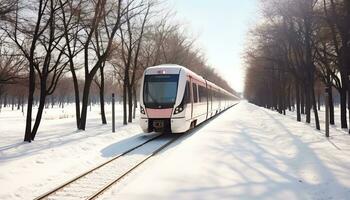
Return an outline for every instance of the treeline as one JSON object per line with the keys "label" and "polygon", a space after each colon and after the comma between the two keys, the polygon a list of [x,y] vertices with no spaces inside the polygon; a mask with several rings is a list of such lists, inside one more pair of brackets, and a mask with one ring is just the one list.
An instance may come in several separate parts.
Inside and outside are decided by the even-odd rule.
{"label": "treeline", "polygon": [[[2,90],[3,88],[0,98],[0,113],[2,110],[2,108],[10,108],[10,110],[21,110],[24,115],[24,110],[23,110],[26,105],[27,89],[27,83],[25,79],[14,84],[3,85]],[[45,108],[51,108],[55,107],[62,108],[70,104],[75,104],[74,87],[71,81],[71,77],[62,77],[53,94],[48,96],[45,102]],[[122,92],[119,84],[113,81],[113,76],[107,76],[104,81],[105,81],[105,90],[106,102],[111,102],[111,93],[121,94]],[[91,87],[89,105],[99,104],[100,100],[100,90],[98,84],[93,84]],[[34,94],[33,106],[38,106],[40,101],[40,91],[36,90]],[[82,80],[78,80],[79,89],[82,90],[83,82]],[[116,100],[121,102],[121,98],[119,95]]]}
{"label": "treeline", "polygon": [[[283,113],[292,107],[296,107],[297,120],[301,121],[301,114],[306,114],[306,122],[310,123],[312,114],[314,117],[316,128],[320,129],[317,105],[321,95],[327,92],[328,95],[324,95],[330,106],[330,123],[334,124],[334,101],[335,96],[339,97],[341,125],[342,128],[348,128],[346,108],[350,106],[350,8],[350,2],[346,0],[269,0],[261,2],[264,17],[259,25],[252,30],[249,44],[245,57],[248,66],[246,74],[245,97],[251,102]],[[335,90],[339,94],[334,94]]]}
{"label": "treeline", "polygon": [[[0,0],[0,100],[2,104],[9,99],[26,104],[26,126],[24,140],[29,142],[34,140],[42,119],[43,110],[49,107],[49,102],[55,102],[62,103],[73,100],[75,104],[77,130],[85,130],[89,101],[98,94],[101,111],[101,122],[106,125],[105,108],[106,91],[115,92],[123,99],[123,123],[132,122],[136,106],[139,81],[145,68],[154,65],[169,63],[184,65],[228,90],[232,90],[224,80],[217,75],[211,67],[206,64],[204,57],[194,45],[195,40],[186,35],[185,28],[178,24],[174,24],[170,11],[161,2],[150,0]],[[36,103],[38,111],[36,115],[31,114]]]}

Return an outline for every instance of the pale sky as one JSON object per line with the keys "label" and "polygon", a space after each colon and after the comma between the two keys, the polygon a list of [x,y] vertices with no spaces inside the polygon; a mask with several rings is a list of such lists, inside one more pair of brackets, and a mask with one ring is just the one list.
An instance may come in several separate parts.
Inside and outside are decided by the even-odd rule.
{"label": "pale sky", "polygon": [[244,47],[246,36],[250,27],[253,26],[258,18],[258,0],[170,0],[171,4],[176,12],[176,19],[185,24],[187,29],[193,34],[190,35],[198,36],[197,44],[205,55],[209,64],[216,69],[217,72],[230,84],[232,88],[239,92],[242,92],[244,85],[244,71],[242,55],[244,51]]}

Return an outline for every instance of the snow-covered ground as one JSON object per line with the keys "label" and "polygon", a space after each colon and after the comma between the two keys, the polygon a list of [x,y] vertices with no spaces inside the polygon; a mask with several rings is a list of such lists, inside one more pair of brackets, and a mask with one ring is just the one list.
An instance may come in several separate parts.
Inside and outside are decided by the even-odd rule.
{"label": "snow-covered ground", "polygon": [[13,111],[9,109],[3,109],[0,114],[0,200],[15,199],[32,199],[44,193],[62,183],[74,177],[119,153],[124,151],[129,148],[132,144],[141,142],[146,139],[143,135],[141,130],[136,122],[122,127],[122,108],[120,105],[116,106],[116,133],[112,133],[111,128],[111,105],[106,106],[108,125],[101,125],[99,106],[93,106],[91,111],[88,114],[88,119],[86,131],[77,131],[75,124],[74,110],[74,106],[72,105],[63,109],[55,108],[46,110],[35,141],[31,143],[23,143],[24,122],[25,118],[20,111]]}
{"label": "snow-covered ground", "polygon": [[[336,127],[331,127],[331,138],[327,139],[311,125],[296,122],[293,112],[283,116],[275,112],[254,106],[246,102],[241,103],[187,135],[142,165],[133,173],[125,178],[101,198],[108,199],[289,199],[350,199],[350,138],[346,132]],[[110,158],[148,138],[142,133],[136,122],[127,126],[121,126],[121,107],[117,106],[117,133],[111,133],[111,125],[100,125],[99,107],[93,107],[89,115],[87,132],[76,131],[74,119],[74,108],[50,109],[46,113],[35,142],[28,144],[22,142],[24,126],[22,113],[18,111],[1,110],[0,119],[0,199],[31,199]],[[110,108],[107,107],[108,122],[110,122]]]}
{"label": "snow-covered ground", "polygon": [[[291,117],[281,115],[277,113],[243,102],[218,117],[184,139],[173,145],[161,154],[144,165],[137,171],[104,195],[103,199],[215,199],[346,199],[350,198],[350,150],[338,146],[332,139],[328,140],[319,132],[312,127],[303,123],[298,123]],[[350,137],[346,134],[336,136],[342,139],[344,144],[350,145]]]}
{"label": "snow-covered ground", "polygon": [[[330,142],[337,147],[339,146],[342,150],[346,150],[350,151],[350,146],[348,141],[350,138],[347,136],[350,136],[348,133],[348,129],[342,129],[340,124],[340,109],[339,105],[335,107],[335,117],[334,115],[335,121],[335,125],[330,125]],[[323,135],[325,135],[325,107],[322,106],[320,111],[318,111],[319,118],[321,131],[319,132]],[[307,124],[305,121],[306,116],[305,115],[301,115],[302,119],[301,121],[306,125],[311,126],[315,128],[314,114],[312,110],[311,117],[311,124]],[[297,117],[296,116],[296,112],[289,112],[288,110],[286,115],[287,117],[296,121]],[[350,123],[349,120],[348,123]],[[345,136],[346,138],[343,137]]]}

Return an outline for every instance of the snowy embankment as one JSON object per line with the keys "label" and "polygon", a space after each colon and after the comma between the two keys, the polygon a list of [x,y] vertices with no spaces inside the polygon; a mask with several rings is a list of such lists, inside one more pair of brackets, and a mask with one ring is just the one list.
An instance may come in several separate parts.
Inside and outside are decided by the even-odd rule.
{"label": "snowy embankment", "polygon": [[345,133],[337,135],[337,141],[342,141],[343,146],[337,144],[333,139],[327,140],[321,133],[310,126],[303,123],[297,123],[292,117],[284,116],[272,111],[257,107],[246,102],[242,102],[188,136],[170,147],[155,158],[141,166],[136,172],[125,179],[104,195],[103,199],[224,199],[350,199],[350,153],[348,148],[342,148],[350,146],[350,137]]}
{"label": "snowy embankment", "polygon": [[[101,125],[99,106],[94,106],[88,114],[88,119],[86,131],[77,131],[75,124],[74,110],[74,106],[68,106],[63,109],[55,108],[45,110],[42,122],[34,142],[30,143],[23,143],[23,135],[25,118],[20,111],[15,111],[3,109],[0,114],[0,199],[4,200],[11,199],[31,199],[38,196],[64,182],[74,177],[121,152],[129,148],[132,144],[140,142],[142,133],[137,123],[133,123],[126,126],[122,126],[122,106],[116,105],[116,133],[112,133],[111,128],[111,105],[106,105],[108,125]],[[118,145],[112,146],[117,143]]]}

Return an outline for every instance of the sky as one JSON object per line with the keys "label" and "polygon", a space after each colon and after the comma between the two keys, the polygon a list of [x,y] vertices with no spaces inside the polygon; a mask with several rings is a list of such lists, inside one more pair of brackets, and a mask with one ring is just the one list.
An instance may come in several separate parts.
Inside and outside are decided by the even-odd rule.
{"label": "sky", "polygon": [[242,58],[244,50],[244,46],[249,28],[255,25],[258,18],[258,0],[171,0],[171,4],[176,14],[176,19],[185,24],[186,30],[188,30],[192,36],[197,37],[197,41],[196,45],[200,48],[207,58],[207,63],[213,67],[231,86],[234,89],[239,92],[242,92],[244,87],[244,63]]}

